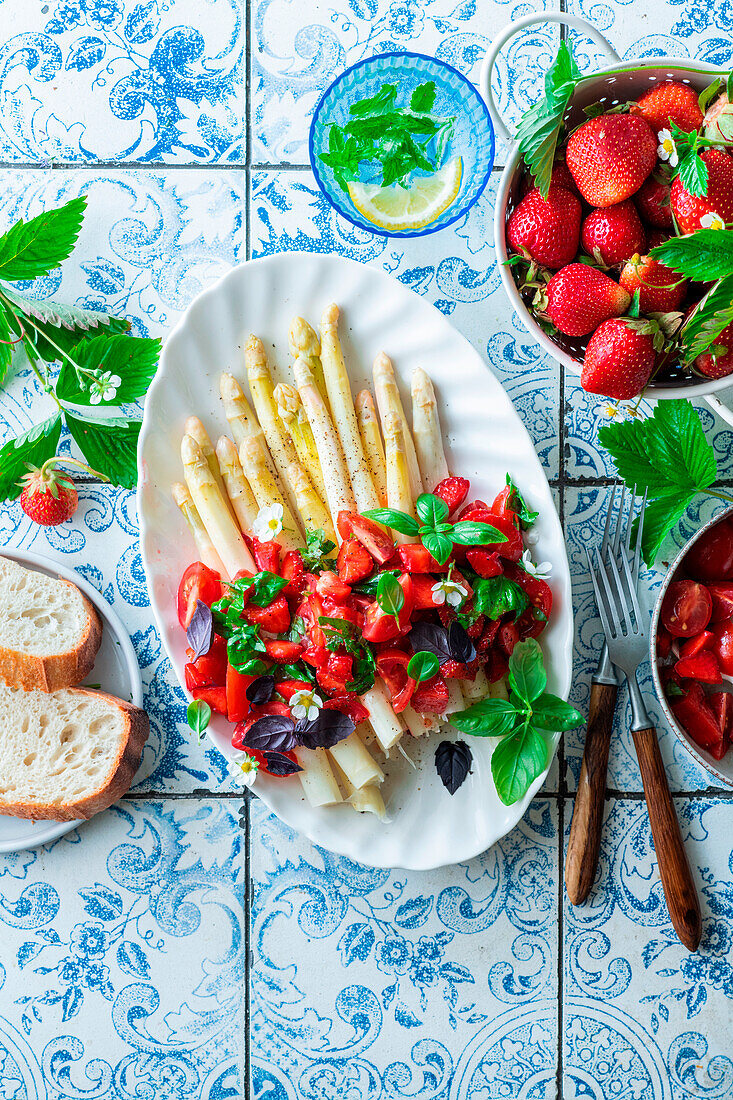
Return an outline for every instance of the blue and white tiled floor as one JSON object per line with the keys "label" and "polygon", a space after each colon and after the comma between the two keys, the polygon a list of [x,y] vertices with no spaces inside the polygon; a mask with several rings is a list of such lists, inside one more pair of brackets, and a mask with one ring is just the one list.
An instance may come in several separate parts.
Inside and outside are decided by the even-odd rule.
{"label": "blue and white tiled floor", "polygon": [[[497,1097],[656,1100],[733,1100],[733,806],[662,727],[662,749],[704,906],[706,932],[698,955],[683,952],[668,921],[623,707],[619,707],[599,882],[586,906],[575,911],[564,898],[561,870],[583,742],[569,733],[544,790],[518,829],[474,862],[429,874],[372,871],[315,849],[234,789],[219,755],[187,734],[183,701],[153,626],[138,547],[133,493],[85,484],[76,521],[59,531],[38,531],[15,506],[0,511],[0,540],[70,562],[105,594],[129,628],[141,664],[152,727],[142,779],[121,805],[45,849],[0,858],[0,1093],[8,1100],[331,1100],[492,1100]],[[596,439],[607,412],[534,347],[501,293],[492,244],[493,199],[499,172],[470,216],[440,234],[412,243],[372,238],[339,219],[316,190],[306,159],[309,113],[334,72],[373,52],[404,48],[436,53],[476,80],[485,46],[503,24],[543,4],[439,0],[0,0],[0,224],[84,190],[91,201],[76,260],[45,281],[44,292],[125,312],[138,333],[164,334],[198,292],[238,261],[284,249],[335,250],[389,271],[450,316],[499,374],[534,439],[563,516],[574,579],[576,626],[574,701],[584,708],[599,630],[581,557],[583,544],[597,535],[612,471]],[[567,9],[593,19],[624,57],[672,53],[733,67],[733,9],[713,0],[568,0]],[[530,102],[559,38],[556,26],[540,24],[511,42],[497,65],[494,93],[509,119]],[[45,400],[22,370],[0,396],[0,440],[41,418]],[[702,407],[724,476],[733,479],[732,431]],[[598,48],[579,36],[576,51],[588,65],[601,59]]]}

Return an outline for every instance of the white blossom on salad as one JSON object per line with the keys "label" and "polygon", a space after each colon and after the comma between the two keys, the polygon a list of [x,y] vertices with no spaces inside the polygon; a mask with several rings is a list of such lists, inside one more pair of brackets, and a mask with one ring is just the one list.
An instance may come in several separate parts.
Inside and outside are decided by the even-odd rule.
{"label": "white blossom on salad", "polygon": [[454,608],[460,606],[463,601],[468,595],[468,590],[461,584],[447,577],[432,586],[432,596],[433,604],[438,606],[446,604]]}
{"label": "white blossom on salad", "polygon": [[524,570],[528,574],[539,579],[544,579],[550,576],[552,571],[552,563],[545,561],[536,564],[532,560],[530,550],[525,550],[522,556],[521,562],[521,566]]}
{"label": "white blossom on salad", "polygon": [[719,214],[715,212],[708,212],[701,217],[701,227],[717,230],[725,229],[725,222]]}
{"label": "white blossom on salad", "polygon": [[261,542],[269,542],[283,530],[283,504],[275,503],[260,509],[252,527],[253,535]]}
{"label": "white blossom on salad", "polygon": [[90,400],[91,404],[95,405],[99,404],[103,401],[110,401],[116,396],[117,390],[121,384],[121,377],[110,372],[102,372],[92,381],[89,387]]}
{"label": "white blossom on salad", "polygon": [[657,135],[659,143],[657,153],[660,159],[669,163],[671,167],[676,167],[679,162],[678,154],[675,142],[669,129],[662,129]]}
{"label": "white blossom on salad", "polygon": [[323,701],[319,695],[312,691],[302,690],[298,690],[293,693],[290,700],[290,707],[292,717],[297,720],[303,720],[314,721],[318,716],[319,711],[322,707]]}
{"label": "white blossom on salad", "polygon": [[257,759],[246,753],[241,753],[234,758],[231,765],[231,770],[233,774],[240,778],[246,787],[251,788],[254,784],[259,767],[259,763]]}

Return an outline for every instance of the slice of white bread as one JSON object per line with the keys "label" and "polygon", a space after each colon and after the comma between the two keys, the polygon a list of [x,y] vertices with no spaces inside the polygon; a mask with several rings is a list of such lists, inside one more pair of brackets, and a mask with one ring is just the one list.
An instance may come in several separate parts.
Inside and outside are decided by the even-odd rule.
{"label": "slice of white bread", "polygon": [[25,568],[13,560],[0,556],[0,681],[13,686],[48,692],[78,684],[92,669],[102,638],[102,623],[96,610],[84,594],[72,583]]}
{"label": "slice of white bread", "polygon": [[139,766],[143,747],[149,733],[149,721],[144,711],[107,694],[81,689],[64,689],[51,693],[22,690],[0,685],[0,710],[3,726],[0,741],[0,813],[24,818],[68,821],[90,817],[111,805],[127,791]]}

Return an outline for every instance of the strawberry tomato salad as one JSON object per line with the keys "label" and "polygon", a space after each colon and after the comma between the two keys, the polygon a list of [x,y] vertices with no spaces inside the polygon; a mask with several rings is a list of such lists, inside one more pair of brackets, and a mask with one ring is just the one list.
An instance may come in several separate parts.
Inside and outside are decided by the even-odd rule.
{"label": "strawberry tomato salad", "polygon": [[[490,691],[506,677],[517,646],[542,634],[552,610],[552,590],[541,574],[550,566],[533,564],[522,534],[536,519],[507,475],[507,484],[492,503],[469,499],[469,480],[450,476],[415,501],[417,518],[385,507],[365,514],[343,511],[337,515],[339,547],[319,530],[306,532],[306,549],[284,551],[275,537],[246,537],[258,572],[241,571],[229,583],[200,561],[190,565],[180,579],[177,616],[188,637],[185,683],[193,698],[232,722],[232,744],[255,769],[280,777],[300,772],[299,750],[331,749],[368,721],[375,680],[384,685],[391,707],[414,735],[434,729],[449,712],[459,729],[479,733],[485,716],[471,714],[457,685],[464,685],[468,699],[497,693],[506,712],[512,710],[505,691]],[[451,794],[470,767],[470,752],[444,744],[436,755],[437,768]],[[510,802],[547,766],[547,746],[535,730],[541,746],[534,745],[534,761],[518,780],[512,772]],[[545,676],[537,644],[528,657],[535,679],[529,695],[536,699],[543,693]],[[508,733],[516,724],[503,712],[489,732]]]}
{"label": "strawberry tomato salad", "polygon": [[677,721],[696,744],[705,749],[717,760],[722,760],[733,744],[733,695],[729,689],[733,673],[733,519],[726,518],[711,527],[690,549],[665,594],[660,613],[660,625],[657,636],[657,656],[660,675],[670,707]]}

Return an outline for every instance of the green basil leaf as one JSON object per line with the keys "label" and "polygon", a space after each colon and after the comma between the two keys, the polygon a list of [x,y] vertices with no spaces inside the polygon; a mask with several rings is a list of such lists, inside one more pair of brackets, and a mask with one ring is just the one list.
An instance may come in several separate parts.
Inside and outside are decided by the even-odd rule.
{"label": "green basil leaf", "polygon": [[11,281],[36,279],[57,268],[72,253],[83,222],[86,205],[86,197],[82,196],[70,200],[58,209],[48,210],[26,222],[21,220],[0,238],[0,279]]}
{"label": "green basil leaf", "polygon": [[291,620],[290,630],[288,634],[288,640],[295,642],[299,644],[308,637],[308,625],[305,619],[299,615]]}
{"label": "green basil leaf", "polygon": [[12,499],[20,495],[23,486],[17,483],[27,471],[26,464],[41,466],[46,459],[53,457],[56,453],[61,431],[61,416],[57,413],[29,429],[18,437],[7,441],[0,449],[0,499]]}
{"label": "green basil leaf", "polygon": [[200,737],[209,725],[212,713],[211,708],[204,700],[196,699],[191,702],[187,708],[187,722],[190,728]]}
{"label": "green basil leaf", "polygon": [[548,752],[547,744],[541,734],[527,722],[519,729],[502,739],[495,747],[491,759],[491,769],[498,796],[505,805],[512,805],[524,797],[534,781],[540,776],[547,766]]}
{"label": "green basil leaf", "polygon": [[71,413],[66,410],[66,422],[70,432],[91,467],[109,478],[112,484],[130,489],[135,487],[137,480],[137,442],[142,422],[124,417],[104,419],[90,419]]}
{"label": "green basil leaf", "polygon": [[300,550],[301,558],[306,569],[313,573],[332,568],[333,564],[332,553],[336,548],[336,544],[331,540],[327,538],[323,529],[306,530],[306,548]]}
{"label": "green basil leaf", "polygon": [[532,723],[541,729],[560,732],[564,732],[575,728],[584,722],[583,715],[568,703],[556,696],[549,693],[544,693],[532,703]]}
{"label": "green basil leaf", "polygon": [[490,736],[503,737],[512,731],[525,714],[508,700],[490,699],[475,704],[463,711],[459,711],[450,715],[450,723],[464,733],[479,736]]}
{"label": "green basil leaf", "polygon": [[404,593],[397,579],[389,572],[385,572],[380,577],[377,587],[376,600],[382,611],[398,620],[399,613],[404,604]]}
{"label": "green basil leaf", "polygon": [[252,589],[248,603],[261,608],[268,607],[288,584],[287,578],[280,577],[267,570],[263,570],[252,576],[240,578],[232,583],[229,589],[241,592]]}
{"label": "green basil leaf", "polygon": [[406,513],[397,510],[386,508],[366,510],[363,515],[367,518],[380,523],[408,536],[417,536],[419,526],[416,520]]}
{"label": "green basil leaf", "polygon": [[524,702],[530,704],[544,692],[547,681],[541,648],[535,639],[529,639],[517,643],[509,660],[509,682],[511,687]]}
{"label": "green basil leaf", "polygon": [[529,599],[526,593],[518,583],[502,575],[490,578],[479,578],[473,583],[474,593],[471,615],[477,619],[481,613],[494,620],[509,612],[514,612],[515,621],[529,605]]}
{"label": "green basil leaf", "polygon": [[418,496],[416,503],[416,510],[419,518],[426,527],[434,528],[447,519],[449,512],[448,506],[443,499],[433,494],[428,493],[424,493]]}
{"label": "green basil leaf", "polygon": [[462,545],[488,545],[507,542],[507,536],[492,526],[484,523],[469,521],[464,521],[454,524],[452,535],[453,541]]}
{"label": "green basil leaf", "polygon": [[421,541],[425,547],[440,564],[445,564],[452,553],[453,547],[453,542],[451,537],[443,533],[427,531],[421,534]]}
{"label": "green basil leaf", "polygon": [[425,681],[431,679],[438,673],[440,666],[440,662],[436,654],[426,651],[419,651],[410,660],[407,667],[407,672],[409,677],[419,682]]}
{"label": "green basil leaf", "polygon": [[[362,594],[371,596],[375,596],[379,579],[381,573],[376,572],[358,584],[351,585],[353,591]],[[395,577],[399,577],[401,570],[390,570],[389,572]]]}
{"label": "green basil leaf", "polygon": [[316,682],[314,672],[304,661],[299,664],[278,664],[275,671],[277,675],[278,682],[289,680],[296,680],[305,681],[313,684]]}
{"label": "green basil leaf", "polygon": [[539,511],[533,511],[528,508],[523,496],[510,476],[507,472],[506,479],[506,484],[512,491],[510,498],[510,508],[516,512],[521,526],[525,530],[531,527],[539,515]]}

